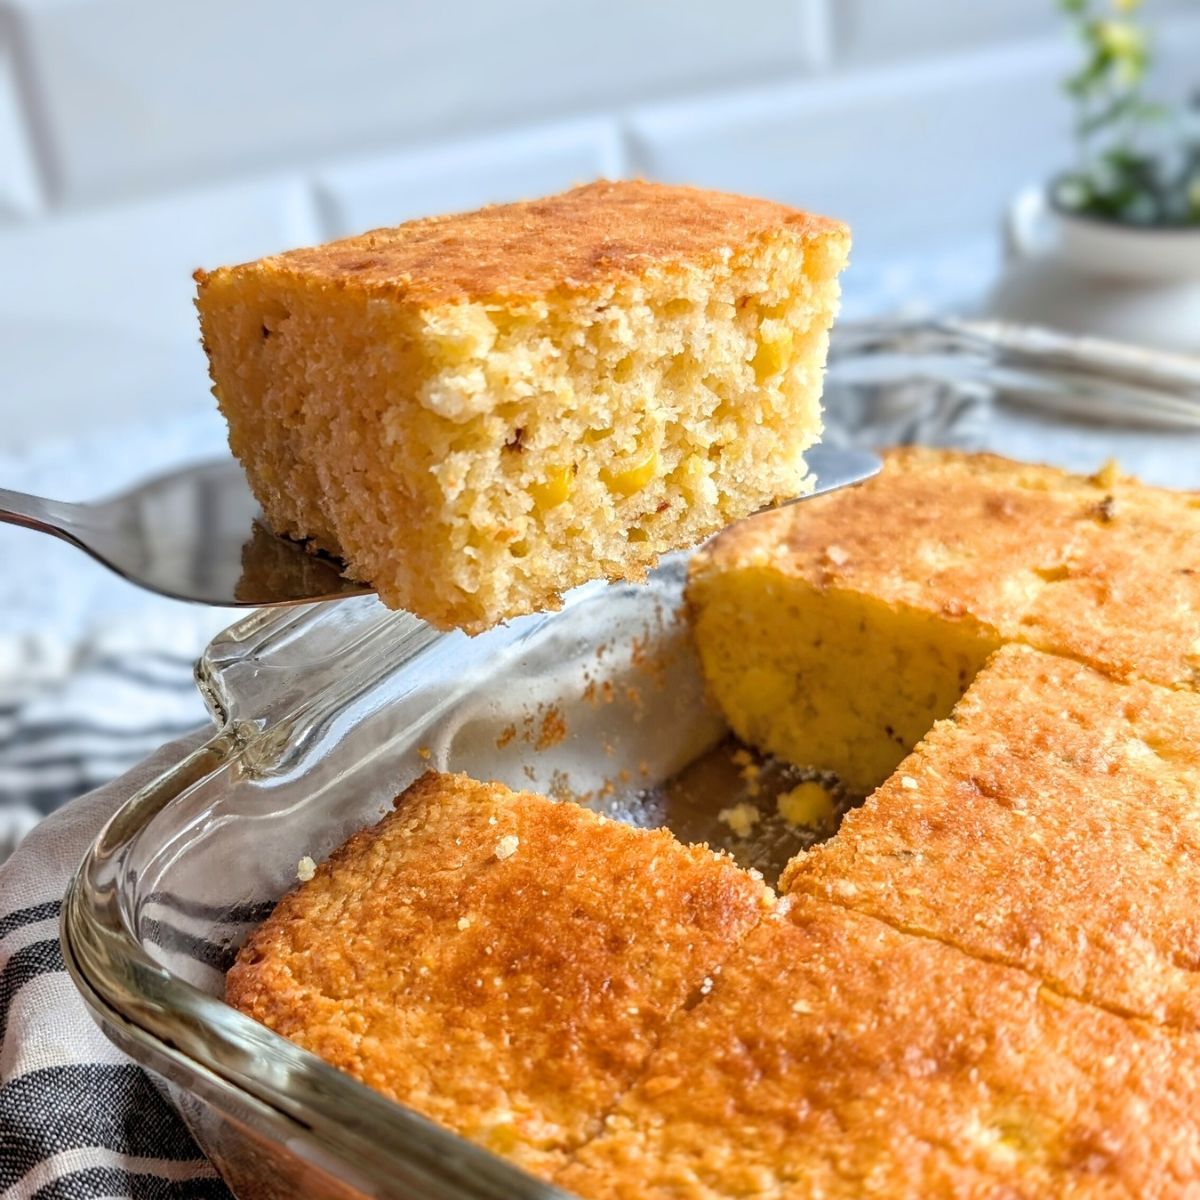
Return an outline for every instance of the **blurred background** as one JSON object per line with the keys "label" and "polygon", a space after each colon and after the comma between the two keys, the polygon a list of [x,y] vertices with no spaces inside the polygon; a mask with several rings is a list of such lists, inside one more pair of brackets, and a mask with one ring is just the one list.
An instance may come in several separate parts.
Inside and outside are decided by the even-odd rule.
{"label": "blurred background", "polygon": [[[1063,88],[1100,55],[1105,81],[1140,72],[1152,50],[1147,89],[1177,105],[1200,83],[1200,0],[1095,0],[1089,45],[1078,4],[1039,0],[487,0],[432,4],[383,0],[297,3],[292,0],[0,0],[0,484],[65,499],[91,498],[178,462],[222,454],[225,437],[209,393],[192,304],[191,272],[424,214],[545,193],[596,177],[641,176],[766,196],[848,219],[856,241],[846,285],[845,318],[987,310],[1004,269],[1001,218],[1028,185],[1040,186],[1078,163],[1079,104]],[[0,526],[0,797],[17,825],[115,772],[204,715],[188,678],[191,659],[232,614],[184,608],[134,592],[64,545]]]}

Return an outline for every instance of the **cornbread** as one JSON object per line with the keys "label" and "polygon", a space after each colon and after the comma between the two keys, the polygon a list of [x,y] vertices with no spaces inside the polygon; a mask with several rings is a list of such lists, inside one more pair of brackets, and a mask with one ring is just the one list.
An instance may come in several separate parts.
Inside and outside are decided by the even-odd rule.
{"label": "cornbread", "polygon": [[1191,687],[1200,664],[1200,503],[1195,496],[1148,488],[1111,471],[1089,478],[990,456],[911,448],[888,453],[883,474],[862,486],[754,518],[725,532],[693,560],[688,594],[697,644],[711,693],[739,737],[792,762],[835,770],[852,789],[866,792],[882,783],[936,719],[944,718],[988,657],[1002,644],[1019,640],[1089,662],[1117,676]]}
{"label": "cornbread", "polygon": [[410,610],[437,625],[477,631],[509,616],[556,606],[563,590],[598,576],[639,578],[664,550],[693,545],[732,520],[807,488],[803,451],[819,437],[821,375],[849,239],[843,225],[766,201],[642,182],[599,182],[543,200],[424,220],[197,276],[201,326],[218,402],[230,425],[230,442],[273,529],[343,557],[352,576],[373,582],[386,604]]}
{"label": "cornbread", "polygon": [[867,484],[757,517],[723,533],[693,559],[687,593],[707,684],[733,729],[742,739],[797,763],[834,770],[852,788],[865,792],[880,783],[937,718],[945,716],[992,651],[1018,631],[1021,613],[1040,584],[1039,570],[1056,568],[1066,552],[1077,507],[1044,485],[1041,470],[1022,476],[998,459],[912,449],[889,453],[881,476]]}
{"label": "cornbread", "polygon": [[388,1096],[537,1172],[551,1171],[571,1148],[598,1132],[603,1115],[635,1078],[675,1011],[699,994],[706,978],[773,902],[765,885],[704,848],[683,846],[665,832],[632,829],[577,807],[457,776],[428,773],[398,798],[394,813],[346,843],[307,883],[286,897],[244,947],[227,978],[228,1002]]}
{"label": "cornbread", "polygon": [[638,1082],[607,1122],[604,1133],[581,1149],[556,1181],[588,1200],[705,1200],[748,1196],[787,1200],[803,1197],[1137,1197],[1186,1195],[1200,1173],[1200,1133],[1193,1102],[1200,1083],[1195,1042],[1054,995],[1024,972],[972,959],[944,945],[900,933],[879,922],[804,897],[762,923],[723,970],[710,995],[675,1023]]}
{"label": "cornbread", "polygon": [[1075,657],[1122,679],[1142,678],[1174,687],[1200,690],[1200,495],[1153,488],[1108,473],[1094,479],[1101,496],[1093,501],[1066,558],[1022,618],[1022,638],[1044,649]]}
{"label": "cornbread", "polygon": [[996,653],[946,721],[939,722],[865,806],[847,815],[835,839],[792,860],[780,884],[785,890],[818,896],[993,961],[1019,965],[1064,994],[1104,1007],[1196,1030],[1200,1021],[1200,695],[1139,682],[1120,683],[1073,661],[1012,644]]}

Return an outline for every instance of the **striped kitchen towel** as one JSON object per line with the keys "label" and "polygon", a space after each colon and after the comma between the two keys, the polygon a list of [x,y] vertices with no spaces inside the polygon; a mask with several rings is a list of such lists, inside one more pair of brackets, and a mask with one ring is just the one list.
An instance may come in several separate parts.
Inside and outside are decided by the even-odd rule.
{"label": "striped kitchen towel", "polygon": [[[148,1076],[110,1044],[91,1020],[65,970],[57,935],[61,898],[69,878],[106,820],[123,800],[199,743],[208,730],[168,745],[120,779],[69,804],[39,823],[0,870],[0,1200],[90,1200],[102,1197],[129,1197],[135,1200],[231,1200],[231,1195]],[[114,763],[111,751],[94,757],[81,739],[72,758],[67,735],[46,738],[72,766],[56,777],[66,785]],[[50,785],[30,795],[35,805],[53,801]]]}
{"label": "striped kitchen towel", "polygon": [[193,663],[209,631],[189,620],[164,631],[111,623],[92,630],[90,636],[72,647],[51,636],[27,635],[0,639],[0,863],[38,820],[67,801],[110,780],[135,765],[169,739],[197,726],[206,718],[203,703],[192,679]]}

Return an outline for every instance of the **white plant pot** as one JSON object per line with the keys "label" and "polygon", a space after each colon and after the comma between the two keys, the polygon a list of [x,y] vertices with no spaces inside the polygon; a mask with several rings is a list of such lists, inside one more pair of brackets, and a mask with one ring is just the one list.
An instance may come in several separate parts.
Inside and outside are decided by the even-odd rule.
{"label": "white plant pot", "polygon": [[1004,232],[1007,261],[1002,275],[989,298],[986,311],[997,317],[1200,355],[1200,227],[1159,229],[1131,227],[1060,211],[1050,203],[1043,187],[1030,187],[1016,197],[1007,215]]}

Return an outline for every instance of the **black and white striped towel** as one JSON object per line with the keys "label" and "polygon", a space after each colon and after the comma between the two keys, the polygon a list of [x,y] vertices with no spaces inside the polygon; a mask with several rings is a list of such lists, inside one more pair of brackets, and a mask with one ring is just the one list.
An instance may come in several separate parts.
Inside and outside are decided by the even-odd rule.
{"label": "black and white striped towel", "polygon": [[[103,1197],[129,1197],[138,1200],[231,1200],[231,1195],[200,1152],[178,1117],[142,1070],[120,1054],[94,1026],[65,971],[58,940],[59,907],[67,881],[93,839],[122,800],[189,751],[204,736],[198,733],[170,744],[122,778],[63,807],[36,826],[0,870],[0,1200],[91,1200]],[[100,769],[81,751],[79,761],[90,769]]]}
{"label": "black and white striped towel", "polygon": [[150,639],[144,626],[122,623],[93,629],[87,639],[72,647],[53,638],[31,635],[0,641],[0,863],[41,818],[69,800],[103,784],[138,763],[166,741],[196,727],[206,716],[192,677],[193,663],[208,630],[185,623],[169,637],[160,628]]}

